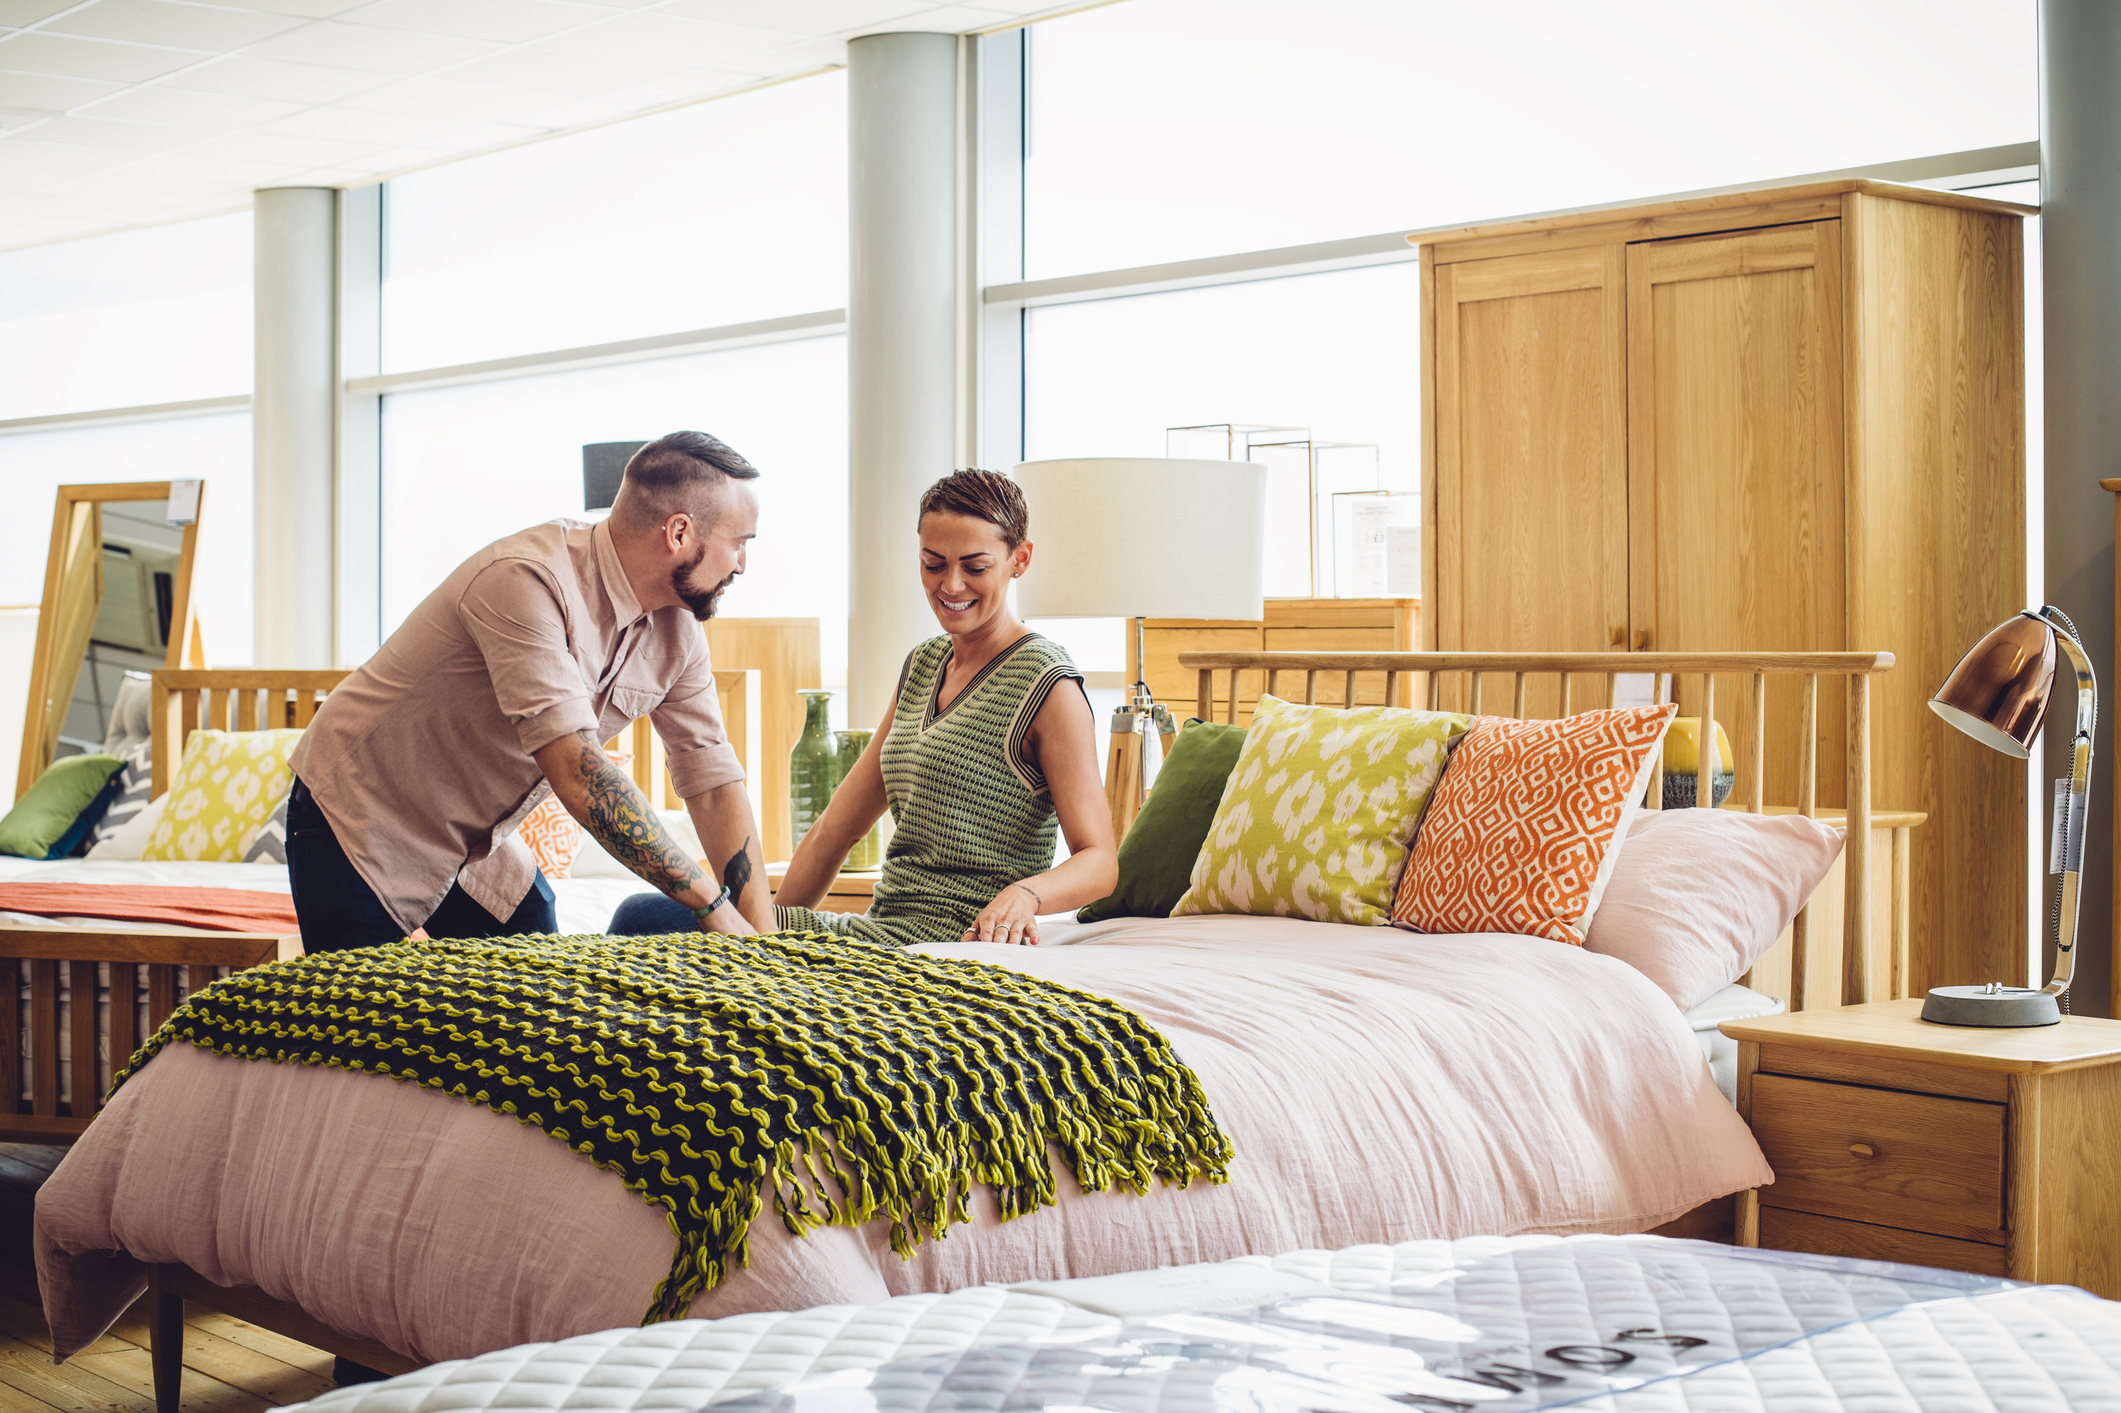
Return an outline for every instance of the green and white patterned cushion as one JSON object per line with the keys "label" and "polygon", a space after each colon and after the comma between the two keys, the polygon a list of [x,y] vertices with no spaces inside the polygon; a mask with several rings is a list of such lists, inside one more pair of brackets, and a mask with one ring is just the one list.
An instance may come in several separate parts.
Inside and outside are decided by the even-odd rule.
{"label": "green and white patterned cushion", "polygon": [[1472,722],[1469,716],[1386,707],[1330,708],[1294,704],[1263,694],[1192,873],[1189,888],[1171,914],[1209,913],[1289,916],[1362,925],[1388,925],[1391,901],[1423,808],[1448,762],[1450,744]]}

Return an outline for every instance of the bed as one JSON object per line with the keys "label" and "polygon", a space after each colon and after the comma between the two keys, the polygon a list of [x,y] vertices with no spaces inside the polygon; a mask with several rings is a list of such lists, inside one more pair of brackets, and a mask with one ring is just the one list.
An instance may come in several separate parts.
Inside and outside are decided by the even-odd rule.
{"label": "bed", "polygon": [[[1438,937],[1285,919],[1123,919],[1073,931],[1066,946],[941,949],[1095,991],[1145,1017],[1195,1070],[1239,1152],[1229,1186],[1155,1189],[1147,1198],[1080,1193],[1063,1177],[1059,1204],[1003,1224],[982,1192],[971,1223],[901,1263],[878,1231],[833,1226],[799,1241],[769,1222],[754,1227],[748,1264],[692,1305],[695,1317],[877,1299],[999,1281],[1089,1275],[1277,1250],[1490,1233],[1645,1231],[1772,1176],[1713,1078],[1692,1024],[1644,975],[1612,958],[1514,936]],[[88,1342],[152,1280],[165,1311],[191,1295],[386,1370],[634,1322],[671,1252],[669,1227],[610,1177],[539,1133],[433,1092],[333,1070],[246,1063],[180,1046],[160,1055],[117,1095],[39,1197],[39,1273],[59,1350]],[[1202,670],[1604,673],[1611,658],[1264,654]],[[1797,676],[1863,682],[1889,655],[1641,655],[1630,661],[1655,671]],[[1853,982],[1870,986],[1871,869],[1851,867],[1842,915]],[[1867,729],[1849,737],[1851,839],[1870,826]]]}
{"label": "bed", "polygon": [[1081,1281],[1047,1282],[609,1331],[444,1363],[384,1382],[345,1387],[298,1406],[304,1413],[484,1413],[504,1409],[623,1413],[715,1407],[735,1413],[831,1413],[853,1407],[899,1413],[1054,1408],[1192,1413],[1238,1405],[1271,1413],[1321,1406],[1370,1413],[1409,1407],[1442,1410],[1591,1406],[1609,1413],[1830,1413],[1957,1413],[1961,1410],[2112,1409],[2121,1379],[2121,1306],[2077,1290],[1818,1256],[1748,1251],[1668,1239],[1528,1236],[1312,1250]]}
{"label": "bed", "polygon": [[[12,1112],[0,1116],[0,1141],[65,1144],[84,1131],[113,1075],[112,1056],[122,1062],[195,988],[231,971],[301,954],[294,925],[271,931],[214,929],[170,923],[132,922],[76,913],[40,914],[0,909],[0,964],[16,968],[17,1005],[0,1007],[0,1093],[18,1096]],[[237,731],[306,726],[345,671],[171,668],[153,673],[149,711],[152,745],[152,799],[163,796],[192,732],[203,727]],[[278,864],[76,859],[47,862],[0,855],[0,882],[224,889],[287,895],[287,869]],[[601,932],[621,899],[646,887],[633,878],[582,878],[553,880],[562,932]],[[757,776],[757,670],[716,673],[732,743]],[[659,743],[645,717],[623,737],[634,777],[651,799],[672,804]],[[75,1055],[94,1055],[96,1070],[77,1085]],[[76,994],[94,994],[95,1006],[75,1008]],[[121,1004],[111,1006],[113,967]]]}

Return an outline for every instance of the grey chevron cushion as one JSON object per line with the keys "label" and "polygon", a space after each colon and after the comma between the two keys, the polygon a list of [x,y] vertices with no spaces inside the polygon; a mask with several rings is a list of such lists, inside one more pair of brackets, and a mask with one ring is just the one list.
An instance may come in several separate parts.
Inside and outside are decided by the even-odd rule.
{"label": "grey chevron cushion", "polygon": [[284,865],[286,861],[286,838],[288,799],[283,795],[273,812],[246,849],[242,860],[247,863],[272,863]]}
{"label": "grey chevron cushion", "polygon": [[113,836],[148,804],[151,785],[151,742],[141,741],[124,752],[123,780],[118,793],[93,831],[93,842],[99,845]]}

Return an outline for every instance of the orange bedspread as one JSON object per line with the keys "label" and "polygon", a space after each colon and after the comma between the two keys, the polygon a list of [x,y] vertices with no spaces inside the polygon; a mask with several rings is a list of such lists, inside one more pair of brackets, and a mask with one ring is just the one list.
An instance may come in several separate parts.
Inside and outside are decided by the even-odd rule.
{"label": "orange bedspread", "polygon": [[232,932],[290,934],[299,930],[291,896],[281,893],[228,888],[158,885],[25,882],[0,884],[0,910],[50,916],[83,916],[128,921],[175,924]]}

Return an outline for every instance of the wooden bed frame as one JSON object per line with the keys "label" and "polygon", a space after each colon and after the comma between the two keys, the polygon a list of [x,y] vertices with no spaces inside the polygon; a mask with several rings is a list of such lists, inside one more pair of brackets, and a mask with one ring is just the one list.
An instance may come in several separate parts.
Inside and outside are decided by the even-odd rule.
{"label": "wooden bed frame", "polygon": [[[1851,972],[1844,990],[1868,998],[1872,876],[1864,861],[1873,827],[1890,820],[1898,838],[1924,817],[1875,813],[1869,799],[1868,677],[1892,667],[1889,653],[1795,654],[1629,654],[1616,663],[1614,654],[1248,653],[1182,653],[1180,665],[1198,672],[1200,715],[1212,720],[1214,672],[1229,673],[1224,716],[1235,721],[1241,713],[1241,676],[1257,672],[1266,691],[1277,691],[1284,675],[1303,673],[1304,700],[1316,701],[1320,676],[1343,675],[1345,700],[1353,698],[1358,672],[1386,673],[1386,701],[1425,696],[1431,704],[1441,701],[1445,674],[1472,674],[1470,708],[1481,710],[1481,673],[1512,675],[1516,715],[1524,715],[1527,678],[1540,673],[1561,675],[1563,712],[1567,714],[1572,676],[1610,677],[1618,670],[1657,674],[1657,699],[1665,700],[1675,674],[1709,674],[1708,714],[1714,716],[1714,674],[1745,674],[1752,679],[1753,758],[1742,766],[1740,796],[1754,813],[1763,811],[1761,749],[1768,676],[1797,675],[1805,683],[1801,749],[1810,786],[1792,807],[1808,815],[1831,818],[1817,803],[1817,683],[1820,676],[1846,678],[1848,694],[1849,824],[1846,918]],[[418,1364],[372,1340],[338,1332],[296,1306],[249,1287],[222,1287],[180,1264],[150,1266],[152,1352],[158,1413],[179,1413],[184,1300],[189,1299],[387,1373],[408,1372]],[[168,691],[199,690],[222,679],[270,678],[284,686],[304,673],[156,673],[158,693],[169,677]],[[1693,1221],[1691,1215],[1662,1229],[1671,1234],[1704,1235],[1728,1231],[1728,1218]],[[172,708],[172,738],[208,720],[178,702]],[[1899,864],[1892,876],[1897,898],[1905,898],[1904,844],[1895,844]],[[636,752],[636,774],[650,769],[651,750]],[[1649,808],[1661,797],[1661,774],[1650,785]],[[1800,917],[1794,946],[1802,957],[1806,927]],[[260,718],[244,717],[239,706],[237,720],[276,721],[269,706]],[[1903,960],[1892,972],[1897,986],[1908,976]],[[1697,798],[1707,798],[1708,777],[1704,771]],[[1904,900],[1891,916],[1905,919]]]}
{"label": "wooden bed frame", "polygon": [[[1907,902],[1912,829],[1927,819],[1922,813],[1874,810],[1871,799],[1870,678],[1893,667],[1892,653],[1414,653],[1190,652],[1179,655],[1180,666],[1197,672],[1197,715],[1234,722],[1250,707],[1243,695],[1247,674],[1256,674],[1261,691],[1283,697],[1282,683],[1301,684],[1301,701],[1316,703],[1322,677],[1340,679],[1336,700],[1355,701],[1361,674],[1383,674],[1385,702],[1425,702],[1428,708],[1483,712],[1492,678],[1508,679],[1510,699],[1494,713],[1524,719],[1534,690],[1552,684],[1540,697],[1557,702],[1559,716],[1573,715],[1578,694],[1598,705],[1613,700],[1616,676],[1641,675],[1653,678],[1652,701],[1678,701],[1684,685],[1692,704],[1689,715],[1717,717],[1717,678],[1736,678],[1743,690],[1732,724],[1739,754],[1732,802],[1750,813],[1793,812],[1847,825],[1839,906],[1815,893],[1783,939],[1756,967],[1786,968],[1789,1010],[1905,997],[1912,976]],[[1796,679],[1800,719],[1787,725],[1797,761],[1798,798],[1777,807],[1766,803],[1769,679]],[[1820,678],[1842,679],[1845,691],[1846,810],[1821,809],[1820,802]],[[1839,985],[1822,988],[1809,983],[1817,934],[1814,913],[1839,913]],[[1887,864],[1886,948],[1875,948],[1877,863]],[[1695,800],[1709,802],[1714,758],[1700,751]],[[1644,808],[1661,809],[1663,772],[1660,758],[1646,792]],[[1872,860],[1874,829],[1888,833],[1888,858]]]}

